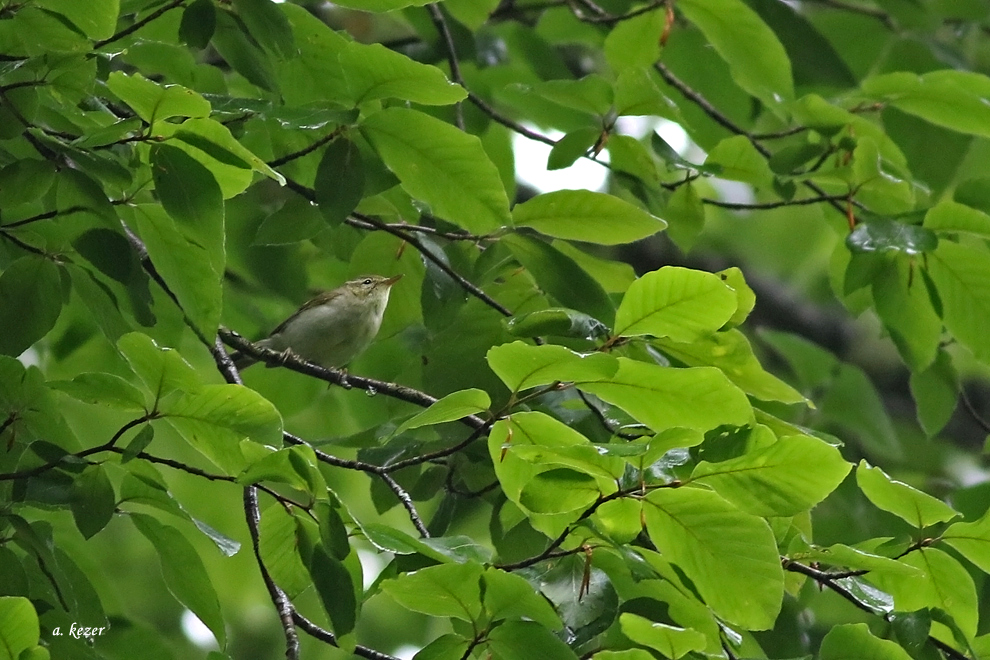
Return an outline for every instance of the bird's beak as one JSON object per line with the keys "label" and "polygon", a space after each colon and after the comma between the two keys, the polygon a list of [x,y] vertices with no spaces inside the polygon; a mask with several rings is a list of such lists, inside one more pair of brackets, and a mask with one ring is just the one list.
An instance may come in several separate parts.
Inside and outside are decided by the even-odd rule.
{"label": "bird's beak", "polygon": [[401,273],[395,276],[385,279],[383,283],[388,286],[391,286],[401,279],[403,275]]}

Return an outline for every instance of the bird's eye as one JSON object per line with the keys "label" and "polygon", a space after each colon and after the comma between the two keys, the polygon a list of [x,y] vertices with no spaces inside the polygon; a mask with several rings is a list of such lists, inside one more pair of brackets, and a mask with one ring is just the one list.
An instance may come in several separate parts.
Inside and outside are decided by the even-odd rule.
{"label": "bird's eye", "polygon": [[373,283],[372,279],[368,278],[367,278],[363,280],[362,284],[366,285],[370,285]]}

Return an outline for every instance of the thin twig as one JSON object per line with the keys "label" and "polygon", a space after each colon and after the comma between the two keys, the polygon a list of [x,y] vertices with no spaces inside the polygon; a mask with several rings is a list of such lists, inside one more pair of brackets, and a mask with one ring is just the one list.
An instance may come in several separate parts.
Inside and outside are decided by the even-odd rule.
{"label": "thin twig", "polygon": [[[425,6],[434,25],[443,40],[452,77],[455,82],[465,87],[452,35],[441,10],[436,3],[431,3]],[[455,104],[455,125],[464,132],[465,126],[462,103],[460,101]]]}
{"label": "thin twig", "polygon": [[976,422],[982,429],[984,433],[990,433],[990,422],[983,418],[970,399],[965,389],[966,388],[960,388],[960,397],[967,411]]}
{"label": "thin twig", "polygon": [[[331,632],[322,628],[295,610],[293,612],[293,621],[302,631],[319,640],[336,647],[338,643],[334,634]],[[352,653],[357,656],[371,660],[400,660],[394,656],[389,655],[361,645],[357,645],[354,649]]]}
{"label": "thin twig", "polygon": [[[248,341],[238,334],[225,328],[220,328],[219,335],[226,344],[259,361],[275,366],[284,366],[290,369],[345,388],[355,388],[384,395],[423,407],[428,407],[437,401],[437,398],[419,390],[395,383],[351,374],[341,369],[327,368],[302,360],[296,356],[258,346]],[[458,420],[473,429],[484,428],[487,424],[486,420],[474,415],[469,415]]]}
{"label": "thin twig", "polygon": [[162,16],[167,12],[184,4],[185,0],[173,0],[170,3],[161,7],[144,18],[125,28],[105,39],[94,42],[93,49],[99,49],[106,45],[114,42],[129,35]]}
{"label": "thin twig", "polygon": [[294,607],[286,594],[274,581],[263,561],[260,548],[260,512],[258,504],[257,489],[253,486],[249,486],[244,489],[243,500],[246,518],[251,538],[255,558],[271,600],[277,611],[282,627],[286,642],[286,651],[285,656],[287,660],[299,660],[299,641],[293,619]]}
{"label": "thin twig", "polygon": [[431,261],[442,271],[458,283],[462,288],[505,316],[513,316],[512,312],[491,297],[481,289],[455,271],[446,263],[435,255],[415,237],[410,235],[406,232],[381,222],[373,217],[352,212],[352,216],[381,230],[400,238],[417,249],[423,257]]}
{"label": "thin twig", "polygon": [[379,476],[393,492],[407,511],[409,517],[415,527],[422,537],[429,538],[430,534],[407,491],[400,486],[388,473],[380,473]]}
{"label": "thin twig", "polygon": [[276,168],[297,159],[305,156],[335,139],[345,130],[345,126],[339,126],[332,131],[312,144],[297,151],[267,162],[267,165],[272,168]]}

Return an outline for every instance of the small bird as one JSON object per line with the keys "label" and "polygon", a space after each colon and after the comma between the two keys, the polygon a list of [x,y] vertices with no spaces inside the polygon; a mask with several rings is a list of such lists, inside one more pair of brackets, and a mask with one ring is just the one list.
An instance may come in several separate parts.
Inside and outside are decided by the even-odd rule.
{"label": "small bird", "polygon": [[[347,282],[335,289],[320,294],[306,303],[257,344],[262,347],[291,354],[324,367],[337,368],[343,367],[369,346],[379,330],[392,286],[401,278],[402,274],[391,277],[368,275]],[[236,351],[230,355],[237,369],[243,369],[255,363],[255,359]]]}

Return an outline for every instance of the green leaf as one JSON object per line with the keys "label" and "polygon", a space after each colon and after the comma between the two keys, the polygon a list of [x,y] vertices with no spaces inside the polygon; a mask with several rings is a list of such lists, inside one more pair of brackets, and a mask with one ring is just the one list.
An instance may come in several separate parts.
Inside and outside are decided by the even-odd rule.
{"label": "green leaf", "polygon": [[68,19],[76,27],[92,40],[101,40],[110,37],[116,29],[119,10],[119,0],[95,0],[85,3],[80,3],[73,0],[35,0],[38,6],[60,13]]}
{"label": "green leaf", "polygon": [[84,538],[89,539],[106,526],[112,518],[115,510],[116,502],[114,491],[111,483],[104,469],[99,465],[91,465],[74,478],[72,485],[72,496],[71,509],[75,523]]}
{"label": "green leaf", "polygon": [[265,219],[259,226],[252,245],[282,245],[299,242],[313,237],[328,228],[318,208],[301,196],[293,196],[286,200],[284,205]]}
{"label": "green leaf", "polygon": [[608,574],[603,570],[588,562],[587,558],[572,555],[554,562],[538,575],[541,593],[552,603],[564,622],[565,626],[563,633],[576,646],[581,646],[612,626],[619,614],[619,595]]}
{"label": "green leaf", "polygon": [[950,200],[945,200],[928,210],[924,219],[924,227],[933,231],[951,233],[969,233],[984,238],[990,238],[990,215],[976,208]]}
{"label": "green leaf", "polygon": [[416,7],[428,4],[429,0],[343,0],[334,4],[341,6],[364,11],[375,12],[386,12],[407,7]]}
{"label": "green leaf", "polygon": [[693,23],[698,27],[721,57],[728,63],[733,80],[744,90],[772,108],[778,107],[794,98],[791,66],[787,53],[775,34],[760,18],[757,14],[740,0],[685,0],[678,3],[678,9]]}
{"label": "green leaf", "polygon": [[706,637],[696,630],[686,629],[655,622],[635,614],[627,612],[620,615],[620,625],[623,634],[635,643],[654,649],[659,652],[665,657],[675,660],[693,651],[703,651],[707,645]]}
{"label": "green leaf", "polygon": [[596,144],[601,134],[601,130],[597,128],[583,127],[567,133],[556,142],[548,155],[547,170],[557,170],[569,167],[579,158],[588,153],[591,148]]}
{"label": "green leaf", "polygon": [[[285,185],[285,178],[238,141],[226,126],[211,118],[191,118],[183,122],[174,133],[170,133],[164,126],[159,127],[160,132],[193,147],[210,158],[201,158],[197,151],[184,149],[213,172],[215,177],[226,185],[221,185],[225,198],[229,198],[243,191],[250,182],[250,177],[246,177],[248,182],[235,189],[231,189],[231,185],[227,183],[229,168],[220,167],[220,164],[239,169],[251,169],[277,182],[281,185]],[[179,144],[180,148],[185,145]]]}
{"label": "green leaf", "polygon": [[248,437],[257,442],[271,446],[281,446],[282,434],[282,421],[279,412],[269,401],[253,390],[240,385],[203,385],[197,392],[164,401],[159,405],[159,412],[187,441],[222,468],[231,473],[239,472],[243,467],[243,458],[238,444],[241,438]]}
{"label": "green leaf", "polygon": [[[271,78],[270,84],[273,89],[280,82],[283,87],[282,94],[286,104],[292,106],[302,106],[308,104],[319,104],[317,108],[305,108],[306,115],[318,111],[329,102],[350,103],[347,83],[338,59],[339,53],[351,42],[348,38],[334,31],[325,23],[302,6],[284,3],[282,7],[292,26],[296,45],[300,51],[297,57],[277,63],[278,82],[269,63],[263,59],[258,63],[266,67],[259,72]],[[260,51],[253,56],[261,57]],[[244,38],[238,31],[237,36]]]}
{"label": "green leaf", "polygon": [[673,121],[683,121],[677,105],[659,89],[653,75],[645,68],[637,67],[623,70],[619,75],[615,83],[615,111],[618,116],[658,116],[667,118]]}
{"label": "green leaf", "polygon": [[309,567],[313,582],[324,608],[330,619],[333,631],[338,637],[351,633],[356,625],[360,604],[350,573],[339,559],[329,556],[321,546],[314,550]]}
{"label": "green leaf", "polygon": [[584,190],[560,190],[539,195],[513,208],[513,220],[516,225],[530,227],[544,234],[560,238],[609,245],[628,243],[648,237],[664,229],[666,223],[633,205],[612,195]]}
{"label": "green leaf", "polygon": [[0,206],[6,209],[37,200],[50,189],[55,179],[56,169],[53,163],[48,161],[27,158],[14,161],[0,169]]}
{"label": "green leaf", "polygon": [[490,567],[484,573],[485,590],[484,595],[484,608],[493,622],[503,620],[528,619],[537,622],[551,630],[558,630],[563,626],[560,618],[545,598],[538,594],[526,580],[518,575]]}
{"label": "green leaf", "polygon": [[155,397],[156,403],[163,396],[176,390],[190,394],[201,390],[202,384],[198,374],[182,357],[177,351],[166,347],[159,347],[153,339],[142,333],[134,332],[121,337],[116,345],[133,370],[140,378]]}
{"label": "green leaf", "polygon": [[[261,557],[275,582],[284,590],[290,598],[294,598],[314,585],[316,581],[300,556],[300,531],[299,522],[294,514],[277,505],[262,510],[259,528],[259,546]],[[341,600],[347,600],[346,592]],[[353,588],[351,591],[350,599],[353,599]]]}
{"label": "green leaf", "polygon": [[858,465],[856,473],[858,485],[869,500],[876,506],[901,518],[918,529],[923,529],[934,524],[951,520],[960,514],[940,500],[899,481],[894,480],[878,467],[872,467],[863,459]]}
{"label": "green leaf", "polygon": [[213,265],[223,244],[201,245],[184,234],[160,204],[141,204],[134,206],[135,229],[147,248],[149,257],[163,279],[177,298],[184,312],[203,336],[210,337],[215,336],[219,322],[222,305],[222,290],[221,285],[223,270],[217,271]]}
{"label": "green leaf", "polygon": [[528,510],[539,514],[553,514],[585,510],[603,495],[595,478],[587,474],[567,468],[557,468],[535,474],[525,485],[519,496],[519,503]]}
{"label": "green leaf", "polygon": [[211,172],[196,160],[180,149],[166,145],[154,145],[151,150],[152,174],[156,192],[164,208],[190,242],[206,250],[213,270],[221,274],[225,267],[224,232],[224,206],[222,192]]}
{"label": "green leaf", "polygon": [[145,424],[126,446],[122,454],[121,463],[126,463],[135,458],[140,453],[150,445],[154,438],[154,427],[149,424]]}
{"label": "green leaf", "polygon": [[669,200],[664,210],[664,216],[668,223],[667,233],[679,248],[688,253],[703,229],[705,221],[705,210],[700,196],[692,183],[688,183],[678,187]]}
{"label": "green leaf", "polygon": [[760,188],[770,187],[774,180],[774,175],[765,158],[758,152],[749,139],[744,136],[732,136],[721,141],[712,148],[705,161],[705,166],[709,168],[718,168],[716,176],[720,178],[745,182]]}
{"label": "green leaf", "polygon": [[949,526],[940,536],[940,540],[946,543],[979,568],[986,573],[990,573],[990,512],[986,512],[981,518],[974,522],[956,522]]}
{"label": "green leaf", "polygon": [[486,154],[478,138],[464,133],[447,123],[417,111],[393,106],[365,118],[361,126],[362,133],[374,147],[385,163],[396,174],[408,194],[429,204],[434,214],[450,221],[472,232],[485,233],[511,223],[508,201],[497,170]]}
{"label": "green leaf", "polygon": [[926,547],[908,554],[897,560],[918,570],[914,575],[890,573],[871,574],[871,581],[880,589],[893,596],[897,610],[912,611],[926,608],[939,609],[950,616],[968,640],[976,634],[978,622],[978,597],[972,577],[963,565],[949,554],[936,548]]}
{"label": "green leaf", "polygon": [[869,96],[886,102],[901,110],[937,125],[961,132],[990,138],[990,109],[984,100],[990,93],[990,78],[974,72],[951,70],[947,69],[921,74],[903,72],[889,73],[869,78],[861,84],[862,91]]}
{"label": "green leaf", "polygon": [[327,223],[334,227],[344,222],[363,197],[365,176],[363,162],[357,146],[351,141],[341,137],[332,142],[325,150],[317,168],[314,186],[315,196],[319,209]]}
{"label": "green leaf", "polygon": [[158,553],[163,577],[169,590],[176,599],[194,613],[212,632],[221,648],[226,646],[225,627],[217,595],[201,558],[193,546],[179,530],[167,525],[148,515],[131,513],[130,517],[136,527],[148,540]]}
{"label": "green leaf", "polygon": [[264,48],[280,58],[292,58],[296,53],[294,39],[291,27],[284,13],[280,10],[278,5],[268,0],[233,0],[233,4],[239,16],[253,38]]}
{"label": "green leaf", "polygon": [[35,658],[36,656],[27,656],[22,653],[37,647],[40,635],[40,629],[37,612],[29,599],[23,597],[9,596],[1,596],[0,601],[0,647],[4,650],[5,658],[15,659],[22,658]]}
{"label": "green leaf", "polygon": [[792,516],[811,509],[839,486],[851,468],[835,447],[810,436],[791,436],[782,438],[768,447],[750,451],[739,457],[715,463],[701,461],[692,472],[691,479],[708,485],[720,495],[746,512],[765,517],[780,516]]}
{"label": "green leaf", "polygon": [[619,366],[615,357],[602,353],[581,354],[561,346],[552,344],[530,345],[519,341],[490,348],[486,356],[490,367],[513,392],[556,382],[593,382],[607,380],[615,374]]}
{"label": "green leaf", "polygon": [[676,341],[689,342],[716,331],[726,323],[736,311],[737,302],[735,293],[717,275],[680,267],[667,266],[645,274],[630,285],[616,313],[615,336],[650,335],[656,337],[669,337]]}
{"label": "green leaf", "polygon": [[612,85],[602,77],[596,74],[591,74],[575,80],[565,79],[550,80],[538,83],[531,88],[537,95],[562,106],[601,117],[605,116],[612,107],[613,95]]}
{"label": "green leaf", "polygon": [[556,249],[572,259],[586,272],[592,276],[603,288],[607,293],[624,293],[636,278],[635,272],[631,265],[622,261],[593,255],[564,240],[554,240],[551,245]]}
{"label": "green leaf", "polygon": [[806,16],[795,8],[775,0],[747,0],[747,4],[755,10],[780,39],[790,59],[796,85],[823,85],[833,87],[851,87],[856,85],[857,79],[830,40],[826,38]]}
{"label": "green leaf", "polygon": [[942,241],[937,249],[928,259],[929,273],[937,288],[942,304],[944,322],[949,331],[981,360],[990,362],[990,344],[986,341],[985,320],[990,317],[990,254],[984,249]]}
{"label": "green leaf", "polygon": [[533,621],[510,621],[490,631],[485,645],[492,660],[529,660],[533,658],[544,660],[577,660],[578,656],[562,641],[543,626]]}
{"label": "green leaf", "polygon": [[212,0],[195,0],[184,9],[179,29],[179,36],[182,41],[192,47],[201,50],[208,46],[216,27],[216,10]]}
{"label": "green leaf", "polygon": [[473,640],[461,636],[453,633],[448,633],[438,637],[421,649],[413,656],[413,660],[461,660],[473,644]]}
{"label": "green leaf", "polygon": [[474,562],[435,565],[412,573],[401,574],[397,579],[383,582],[381,586],[383,591],[393,598],[397,603],[410,610],[437,617],[450,617],[469,622],[477,621],[481,613],[481,594],[479,586],[483,572],[482,566]]}
{"label": "green leaf", "polygon": [[606,61],[613,71],[620,74],[630,69],[652,67],[655,62],[660,59],[660,38],[664,28],[665,19],[663,9],[659,7],[655,10],[648,12],[616,24],[605,39],[603,48]]}
{"label": "green leaf", "polygon": [[107,87],[137,113],[139,117],[150,124],[174,117],[208,117],[211,111],[211,105],[199,93],[179,85],[161,86],[138,73],[128,75],[118,71],[112,71],[107,80]]}
{"label": "green leaf", "polygon": [[938,244],[938,238],[930,229],[883,218],[878,218],[858,224],[855,230],[846,237],[846,244],[852,252],[902,252],[909,255],[913,255],[935,251]]}
{"label": "green leaf", "polygon": [[488,19],[490,15],[499,5],[500,0],[445,0],[443,6],[456,20],[472,31],[477,31]]}
{"label": "green leaf", "polygon": [[798,559],[817,561],[832,566],[839,566],[855,570],[865,570],[873,572],[891,572],[908,575],[917,575],[919,570],[893,559],[840,544],[834,544],[826,548],[814,548],[796,553]]}
{"label": "green leaf", "polygon": [[821,644],[820,655],[821,660],[911,660],[911,656],[900,646],[895,642],[878,638],[872,634],[865,623],[857,624],[841,624],[834,627],[827,633]]}
{"label": "green leaf", "polygon": [[942,335],[942,323],[932,306],[929,294],[919,273],[915,281],[915,265],[900,257],[886,263],[884,268],[873,277],[872,293],[876,310],[905,362],[914,373],[925,370],[936,357]]}
{"label": "green leaf", "polygon": [[411,429],[457,420],[467,416],[487,411],[491,405],[490,397],[485,391],[475,388],[454,392],[441,398],[424,410],[405,421],[392,433],[393,437]]}
{"label": "green leaf", "polygon": [[585,313],[607,325],[611,323],[614,317],[614,305],[600,283],[581,268],[575,260],[540,239],[519,234],[511,234],[501,238],[501,243],[510,249],[513,255],[530,273],[540,288],[555,299],[559,304]]}
{"label": "green leaf", "polygon": [[488,446],[495,470],[506,496],[511,500],[518,503],[520,494],[531,478],[545,470],[546,466],[529,462],[516,455],[515,448],[526,446],[557,448],[564,447],[592,447],[591,442],[586,437],[560,421],[543,413],[535,412],[514,413],[510,418],[496,422],[493,426],[488,441]]}
{"label": "green leaf", "polygon": [[911,374],[909,383],[912,395],[916,403],[918,420],[927,435],[932,438],[947,424],[956,408],[959,396],[960,387],[958,375],[953,367],[951,357],[943,350],[939,350],[935,359],[927,369]]}
{"label": "green leaf", "polygon": [[732,329],[700,338],[690,343],[681,343],[664,340],[656,341],[655,345],[668,355],[690,367],[709,366],[718,368],[736,385],[748,394],[764,401],[780,401],[784,403],[804,403],[809,401],[796,390],[764,369],[756,357],[746,336],[738,330]]}
{"label": "green leaf", "polygon": [[[273,69],[272,62],[260,47],[242,30],[240,22],[227,9],[220,9],[216,14],[216,27],[211,39],[211,43],[224,60],[238,73],[251,83],[264,90],[275,92],[279,89],[279,82]],[[300,43],[299,35],[296,34],[296,43]]]}
{"label": "green leaf", "polygon": [[547,335],[562,337],[569,337],[593,340],[606,338],[609,334],[609,328],[595,318],[581,312],[571,309],[557,307],[540,310],[519,316],[514,316],[505,320],[505,327],[511,335],[518,337],[537,337]]}
{"label": "green leaf", "polygon": [[713,492],[693,488],[656,489],[645,498],[644,509],[647,530],[651,539],[664,557],[681,569],[692,581],[706,604],[720,617],[731,623],[753,630],[764,630],[772,627],[780,608],[783,596],[784,578],[773,534],[764,520],[740,511]]}
{"label": "green leaf", "polygon": [[433,66],[417,62],[380,44],[363,44],[351,41],[338,55],[354,104],[358,105],[378,99],[395,98],[425,105],[449,105],[463,100],[468,96],[463,87],[448,80],[441,70]]}
{"label": "green leaf", "polygon": [[240,485],[250,485],[266,481],[270,481],[288,484],[311,495],[315,494],[309,483],[295,468],[292,459],[293,448],[286,448],[277,451],[273,451],[255,460],[238,475],[236,481]]}
{"label": "green leaf", "polygon": [[59,268],[50,259],[29,255],[20,258],[9,264],[0,276],[0,317],[3,321],[4,331],[0,333],[0,354],[17,357],[51,330],[61,314],[63,295]]}
{"label": "green leaf", "polygon": [[754,419],[752,409],[744,393],[731,383],[720,370],[709,367],[678,369],[658,366],[619,357],[619,368],[612,381],[578,384],[578,387],[624,410],[641,422],[658,431],[672,427],[683,427],[704,430],[709,430],[721,425],[746,425]]}
{"label": "green leaf", "polygon": [[903,451],[895,429],[879,395],[869,378],[860,368],[845,364],[834,364],[831,371],[828,390],[820,403],[821,415],[831,423],[841,427],[858,438],[864,449],[880,457],[900,457]]}

